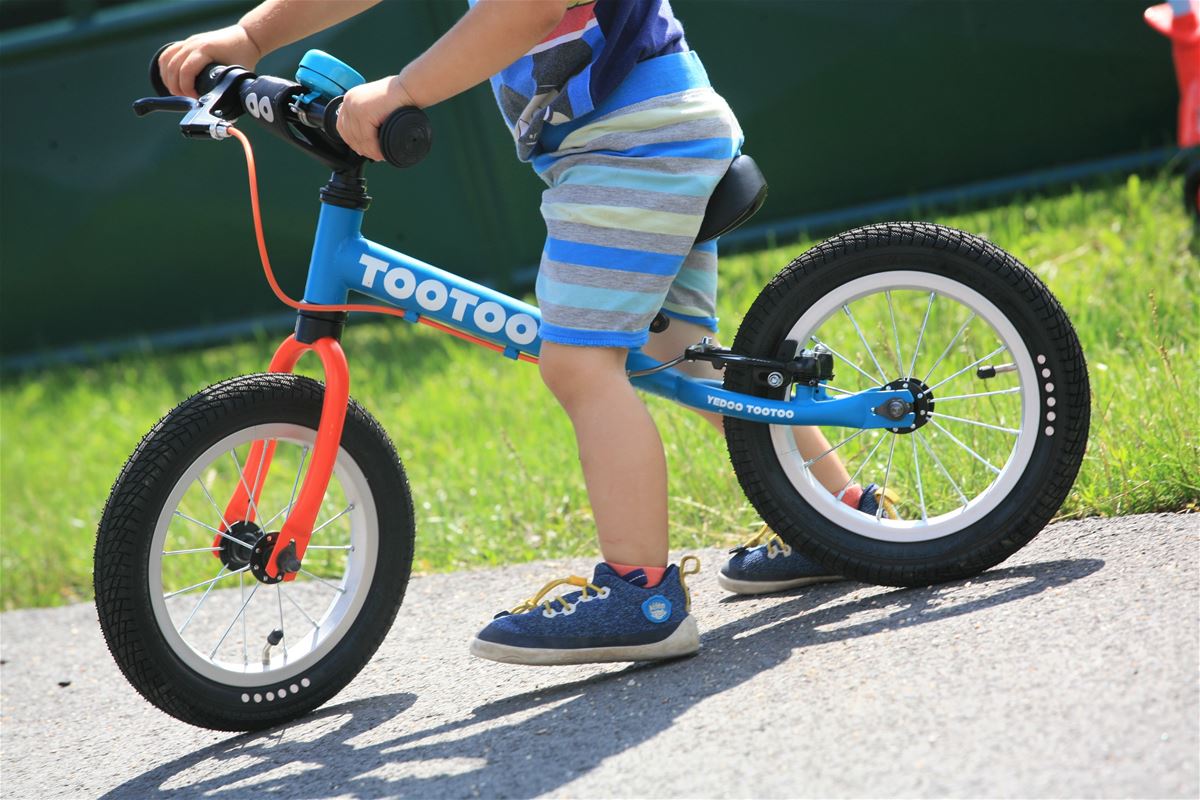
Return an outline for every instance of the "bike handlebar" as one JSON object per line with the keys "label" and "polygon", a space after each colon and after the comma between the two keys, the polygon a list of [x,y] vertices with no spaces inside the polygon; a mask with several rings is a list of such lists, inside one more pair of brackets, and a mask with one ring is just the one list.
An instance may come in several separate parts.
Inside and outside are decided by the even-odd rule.
{"label": "bike handlebar", "polygon": [[[276,87],[281,87],[289,96],[285,109],[286,122],[320,130],[329,141],[357,157],[345,144],[337,130],[337,115],[343,100],[342,95],[325,101],[318,99],[304,101],[305,89],[298,84],[245,72],[243,83],[237,88],[237,113],[224,115],[228,122],[244,111],[265,124],[274,123],[273,115],[263,115],[259,107],[250,107],[261,100],[250,88],[252,81],[265,77]],[[422,110],[414,107],[405,107],[394,110],[379,128],[379,145],[386,162],[397,168],[411,167],[425,158],[432,145],[432,130],[428,118]],[[207,99],[214,103],[220,98],[207,98],[218,86],[230,67],[211,62],[201,70],[195,81],[195,88],[202,101]],[[159,60],[169,43],[159,49],[151,60],[149,72],[150,83],[160,97],[171,96],[161,76]],[[327,154],[318,154],[326,162]]]}

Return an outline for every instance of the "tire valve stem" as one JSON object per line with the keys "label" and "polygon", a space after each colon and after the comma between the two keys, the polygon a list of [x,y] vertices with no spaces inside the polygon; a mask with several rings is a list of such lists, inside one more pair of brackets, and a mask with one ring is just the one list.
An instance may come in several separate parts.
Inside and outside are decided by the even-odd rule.
{"label": "tire valve stem", "polygon": [[1001,373],[1011,372],[1016,370],[1016,365],[1013,363],[1008,363],[995,366],[984,366],[977,369],[977,377],[980,379],[990,379]]}
{"label": "tire valve stem", "polygon": [[262,665],[264,669],[269,667],[270,659],[270,652],[273,647],[278,645],[284,639],[284,633],[282,629],[274,629],[267,635],[267,641],[262,653]]}

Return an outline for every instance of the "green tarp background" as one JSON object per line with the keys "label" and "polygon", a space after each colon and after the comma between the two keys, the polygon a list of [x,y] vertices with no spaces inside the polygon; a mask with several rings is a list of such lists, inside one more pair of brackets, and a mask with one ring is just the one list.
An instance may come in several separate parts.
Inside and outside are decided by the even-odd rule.
{"label": "green tarp background", "polygon": [[[1145,0],[675,0],[673,5],[718,89],[729,98],[747,133],[747,146],[768,176],[772,194],[757,223],[1026,171],[1162,146],[1172,140],[1176,96],[1168,47],[1140,19]],[[50,348],[250,319],[281,310],[261,278],[250,224],[243,159],[237,144],[184,141],[171,115],[134,118],[129,102],[148,92],[147,59],[162,42],[234,21],[248,3],[179,1],[103,10],[84,24],[8,32],[0,40],[0,345],[6,357]],[[432,263],[505,288],[527,280],[545,233],[537,210],[541,184],[515,155],[486,86],[430,110],[435,130],[433,154],[409,172],[378,166],[367,173],[374,201],[364,227],[366,235]],[[290,77],[303,50],[318,46],[348,61],[371,79],[395,71],[452,24],[466,5],[452,0],[388,1],[359,18],[266,58],[259,71]],[[276,270],[290,293],[301,293],[323,169],[262,133],[255,137],[268,240]]]}

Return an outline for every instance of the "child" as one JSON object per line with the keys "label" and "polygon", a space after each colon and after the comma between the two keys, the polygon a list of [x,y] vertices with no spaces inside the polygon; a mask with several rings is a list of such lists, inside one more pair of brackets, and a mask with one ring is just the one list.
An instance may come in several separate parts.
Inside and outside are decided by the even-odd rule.
{"label": "child", "polygon": [[[694,653],[700,642],[680,567],[667,564],[667,475],[663,449],[655,424],[624,373],[627,351],[639,347],[664,361],[715,330],[716,243],[694,244],[709,197],[742,145],[742,130],[725,101],[714,91],[667,0],[472,0],[467,14],[426,52],[395,75],[356,87],[346,93],[337,128],[348,145],[367,158],[382,160],[376,130],[396,107],[435,105],[489,78],[521,159],[530,163],[548,185],[541,208],[548,232],[536,287],[543,323],[540,374],[573,423],[603,557],[591,580],[571,578],[551,583],[523,605],[497,616],[472,642],[473,654],[500,661],[545,664],[662,659]],[[264,54],[359,13],[379,0],[318,3],[307,0],[267,0],[233,26],[195,36],[166,50],[160,60],[163,79],[173,93],[194,96],[194,78],[211,61],[253,67]],[[722,582],[735,591],[767,591],[833,578],[765,531],[731,559],[722,572]],[[824,458],[815,471],[824,486],[838,492],[850,478],[836,458]],[[816,454],[830,447],[817,429],[795,429],[801,452]],[[873,514],[878,493],[855,486],[844,497],[851,505]],[[647,327],[660,310],[673,319],[667,330],[650,338]],[[564,582],[578,589],[561,597],[544,597]],[[720,378],[708,365],[692,364],[690,372]],[[719,431],[721,417],[705,415]]]}

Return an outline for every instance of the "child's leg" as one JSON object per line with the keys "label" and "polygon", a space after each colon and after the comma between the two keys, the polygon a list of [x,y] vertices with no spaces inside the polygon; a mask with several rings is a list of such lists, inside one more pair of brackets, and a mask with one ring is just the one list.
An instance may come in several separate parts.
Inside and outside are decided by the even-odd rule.
{"label": "child's leg", "polygon": [[626,348],[568,346],[547,342],[541,348],[540,365],[541,375],[572,421],[603,557],[610,563],[651,567],[666,566],[668,547],[667,510],[667,475],[663,447],[656,427],[646,407],[631,386],[625,372]]}
{"label": "child's leg", "polygon": [[[663,362],[676,357],[688,346],[697,343],[705,336],[714,337],[714,333],[703,326],[680,319],[671,319],[669,326],[665,331],[651,335],[650,340],[643,348],[644,353]],[[850,476],[838,456],[834,453],[811,466],[812,472],[823,486],[832,493],[840,492],[850,481]],[[806,459],[815,457],[832,447],[818,427],[794,426],[792,431],[800,453]],[[723,373],[705,362],[686,362],[676,367],[685,373],[701,378],[720,379]],[[718,432],[723,432],[723,417],[717,414],[696,410],[700,415],[716,428]]]}

